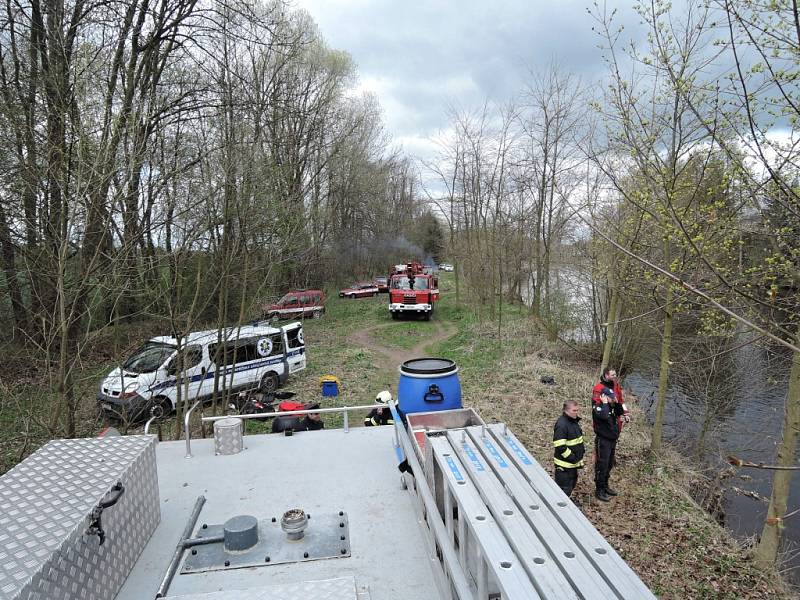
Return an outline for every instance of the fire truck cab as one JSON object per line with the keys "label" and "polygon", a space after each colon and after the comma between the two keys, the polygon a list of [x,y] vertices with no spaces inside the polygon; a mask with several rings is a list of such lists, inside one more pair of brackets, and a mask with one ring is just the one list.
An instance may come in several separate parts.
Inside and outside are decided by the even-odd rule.
{"label": "fire truck cab", "polygon": [[435,276],[428,274],[415,274],[410,269],[405,272],[391,276],[389,293],[390,311],[393,319],[397,319],[402,314],[409,314],[422,315],[425,320],[430,320],[435,304],[439,297],[438,280]]}

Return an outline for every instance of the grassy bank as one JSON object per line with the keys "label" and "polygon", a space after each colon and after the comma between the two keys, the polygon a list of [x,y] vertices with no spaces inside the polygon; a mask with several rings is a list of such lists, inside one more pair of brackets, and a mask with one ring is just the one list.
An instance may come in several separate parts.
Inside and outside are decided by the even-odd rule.
{"label": "grassy bank", "polygon": [[[576,494],[585,514],[660,598],[788,598],[795,597],[774,572],[762,573],[749,561],[748,551],[691,499],[689,491],[694,475],[676,452],[670,450],[658,464],[651,463],[645,454],[651,440],[644,413],[632,402],[634,420],[624,431],[618,447],[618,465],[612,474],[612,484],[621,494],[608,505],[594,500],[593,471],[590,466],[582,472]],[[449,277],[444,279],[441,303],[434,320],[449,323],[455,331],[451,338],[427,348],[427,354],[449,357],[459,364],[465,404],[475,408],[488,421],[506,421],[546,468],[552,469],[552,428],[565,399],[577,399],[585,417],[591,419],[587,409],[597,367],[547,341],[520,309],[507,309],[499,332],[496,321],[480,322],[472,311],[455,305]],[[412,347],[432,324],[423,322],[391,322],[383,299],[333,303],[327,321],[308,324],[310,369],[298,380],[308,393],[316,393],[316,377],[329,371],[343,380],[343,393],[337,404],[367,403],[386,382],[395,388],[398,374],[383,375],[374,351],[347,343],[352,327],[376,327],[372,337],[382,344]],[[583,421],[588,449],[594,447],[590,421]],[[545,385],[539,381],[544,374],[555,377],[556,385]],[[380,385],[373,378],[383,378]]]}
{"label": "grassy bank", "polygon": [[[320,401],[323,406],[370,404],[378,391],[397,387],[397,371],[375,347],[416,348],[435,330],[453,335],[423,350],[426,354],[450,357],[459,364],[465,404],[476,409],[486,421],[505,421],[543,465],[551,469],[552,426],[565,399],[577,399],[585,418],[597,367],[545,340],[522,309],[504,308],[502,327],[495,321],[481,321],[473,311],[455,305],[451,276],[442,277],[442,299],[433,321],[391,321],[385,295],[359,300],[329,299],[325,318],[305,322],[309,366],[286,385],[303,401]],[[642,412],[633,406],[634,421],[624,429],[618,448],[618,465],[612,474],[612,484],[621,495],[607,505],[594,500],[591,466],[581,473],[576,495],[584,512],[660,598],[790,598],[792,594],[773,573],[761,573],[748,560],[747,551],[690,499],[689,490],[693,475],[676,453],[669,453],[656,465],[646,458],[650,432]],[[22,354],[13,356],[15,377],[2,380],[3,401],[0,405],[0,432],[6,469],[48,439],[48,410],[54,395],[41,367]],[[100,339],[80,372],[80,434],[93,435],[102,426],[97,415],[94,392],[100,380],[116,361],[151,336],[162,332],[144,323],[114,336],[128,340],[112,352],[110,340]],[[319,378],[330,373],[341,379],[340,395],[334,398],[321,398]],[[590,450],[593,443],[590,423],[584,420],[584,431]],[[341,417],[325,416],[327,427],[340,425]],[[543,375],[553,376],[556,385],[541,384]],[[263,431],[267,425],[252,423],[250,431]]]}

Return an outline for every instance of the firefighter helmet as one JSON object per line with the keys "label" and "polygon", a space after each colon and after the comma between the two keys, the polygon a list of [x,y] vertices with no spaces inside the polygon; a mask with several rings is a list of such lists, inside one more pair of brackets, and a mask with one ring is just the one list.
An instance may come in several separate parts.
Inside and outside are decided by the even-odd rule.
{"label": "firefighter helmet", "polygon": [[375,399],[376,404],[387,405],[391,401],[392,397],[390,391],[385,390],[378,393]]}

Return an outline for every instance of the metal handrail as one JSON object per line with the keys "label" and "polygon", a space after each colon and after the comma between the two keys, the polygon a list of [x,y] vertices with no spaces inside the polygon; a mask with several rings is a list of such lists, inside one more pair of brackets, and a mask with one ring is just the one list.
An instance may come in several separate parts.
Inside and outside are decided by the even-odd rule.
{"label": "metal handrail", "polygon": [[[162,418],[164,415],[163,409],[160,405],[156,405],[151,408],[150,412],[151,416],[147,421],[144,427],[144,435],[149,435],[149,430],[152,423],[157,420]],[[159,440],[160,442],[161,431],[159,428]]]}
{"label": "metal handrail", "polygon": [[[282,411],[267,413],[261,413],[242,415],[231,415],[209,416],[201,417],[201,423],[216,421],[229,418],[248,419],[262,419],[266,417],[272,417],[292,415],[302,415],[322,413],[343,413],[344,417],[343,422],[345,433],[349,432],[349,422],[347,416],[350,411],[358,411],[371,410],[376,408],[376,404],[367,405],[309,409],[290,411]],[[199,400],[187,413],[185,417],[186,454],[185,458],[192,458],[188,420],[190,415],[199,403]]]}
{"label": "metal handrail", "polygon": [[324,413],[346,413],[351,411],[368,410],[372,410],[380,405],[375,404],[370,405],[350,406],[326,408],[307,409],[288,411],[281,411],[240,415],[232,415],[210,416],[202,417],[202,421],[206,422],[220,420],[228,418],[253,419],[262,419],[266,417],[293,415],[298,415]]}
{"label": "metal handrail", "polygon": [[396,402],[391,401],[389,405],[394,416],[397,439],[414,474],[415,487],[423,501],[428,517],[425,521],[429,524],[436,543],[441,551],[441,555],[446,574],[450,576],[449,582],[453,586],[457,600],[468,600],[474,597],[454,547],[448,535],[444,524],[440,518],[436,502],[426,480],[423,469],[417,458],[410,438],[396,410]]}
{"label": "metal handrail", "polygon": [[184,427],[186,443],[186,453],[185,458],[192,458],[190,440],[191,436],[189,426],[189,421],[192,413],[201,403],[200,399],[194,403],[194,404],[186,413],[184,417]]}
{"label": "metal handrail", "polygon": [[144,427],[144,435],[149,435],[149,430],[151,423],[155,421],[155,420],[160,417],[152,416],[146,423]]}

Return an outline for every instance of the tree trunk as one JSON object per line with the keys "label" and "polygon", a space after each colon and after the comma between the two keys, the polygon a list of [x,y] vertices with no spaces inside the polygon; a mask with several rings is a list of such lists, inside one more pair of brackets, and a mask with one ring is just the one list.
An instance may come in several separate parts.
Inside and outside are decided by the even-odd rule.
{"label": "tree trunk", "polygon": [[616,288],[612,287],[610,305],[608,310],[607,319],[606,336],[601,364],[601,373],[609,365],[615,334],[616,326],[616,322],[618,318],[620,304],[619,294]]}
{"label": "tree trunk", "polygon": [[16,332],[24,332],[28,329],[27,311],[23,301],[16,268],[16,253],[4,209],[0,205],[0,255],[2,259],[2,267],[11,304],[14,321],[13,332],[16,337]]}
{"label": "tree trunk", "polygon": [[[757,563],[764,567],[775,565],[780,545],[781,535],[784,527],[782,519],[786,513],[791,481],[794,471],[790,470],[776,470],[773,475],[772,493],[766,519],[754,558]],[[778,450],[776,464],[780,466],[795,466],[798,429],[800,425],[800,353],[794,353],[793,358],[788,393],[785,405],[782,437]],[[800,327],[795,340],[800,344]]]}
{"label": "tree trunk", "polygon": [[656,455],[660,453],[662,448],[663,424],[663,417],[668,383],[670,360],[670,351],[672,332],[673,310],[671,304],[673,292],[671,284],[668,284],[666,295],[662,346],[661,350],[660,361],[659,386],[657,397],[656,413],[650,449],[652,453]]}

